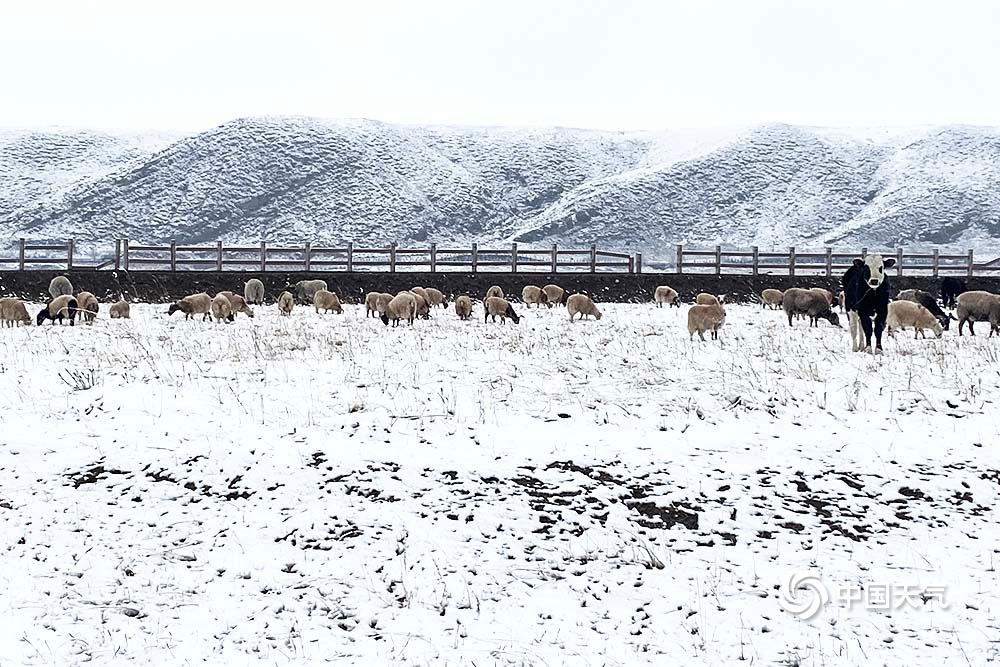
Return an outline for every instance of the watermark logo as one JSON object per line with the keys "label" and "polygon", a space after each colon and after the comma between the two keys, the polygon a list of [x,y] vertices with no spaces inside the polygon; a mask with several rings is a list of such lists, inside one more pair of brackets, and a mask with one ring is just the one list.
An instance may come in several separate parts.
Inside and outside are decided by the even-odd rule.
{"label": "watermark logo", "polygon": [[842,603],[849,609],[860,602],[868,610],[885,611],[895,610],[907,605],[917,610],[933,600],[942,610],[950,607],[944,598],[946,585],[922,586],[881,582],[868,582],[864,585],[852,584],[839,584],[833,596],[816,572],[793,572],[785,577],[779,591],[779,604],[784,610],[796,615],[803,620],[809,620],[814,617],[833,599]]}

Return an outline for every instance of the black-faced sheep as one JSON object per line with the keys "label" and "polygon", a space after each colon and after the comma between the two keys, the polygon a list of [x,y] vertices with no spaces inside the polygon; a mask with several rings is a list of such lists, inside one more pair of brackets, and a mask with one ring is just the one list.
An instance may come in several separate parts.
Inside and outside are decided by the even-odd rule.
{"label": "black-faced sheep", "polygon": [[489,321],[490,316],[495,323],[498,316],[501,318],[501,323],[506,323],[506,319],[510,318],[515,324],[519,323],[520,318],[515,312],[510,304],[506,300],[501,297],[495,296],[486,297],[484,304],[485,316],[484,322]]}
{"label": "black-faced sheep", "polygon": [[383,323],[388,326],[391,319],[394,327],[398,325],[400,321],[405,319],[412,327],[417,315],[417,303],[418,295],[408,291],[402,291],[390,300],[380,318]]}
{"label": "black-faced sheep", "polygon": [[67,318],[71,326],[73,326],[78,307],[78,303],[76,298],[70,295],[61,295],[52,300],[49,304],[41,309],[37,316],[36,321],[37,325],[42,325],[46,319],[52,320],[53,324],[58,321],[62,324]]}
{"label": "black-faced sheep", "polygon": [[810,321],[810,326],[818,326],[818,319],[824,319],[835,326],[840,327],[839,317],[832,310],[826,296],[818,291],[798,288],[791,288],[783,292],[782,307],[788,318],[789,326],[793,326],[793,316],[797,314],[808,316]]}
{"label": "black-faced sheep", "polygon": [[185,320],[190,319],[199,314],[203,315],[203,321],[210,319],[212,299],[207,293],[202,292],[184,297],[180,300],[169,306],[168,311],[168,317],[178,311],[185,313]]}

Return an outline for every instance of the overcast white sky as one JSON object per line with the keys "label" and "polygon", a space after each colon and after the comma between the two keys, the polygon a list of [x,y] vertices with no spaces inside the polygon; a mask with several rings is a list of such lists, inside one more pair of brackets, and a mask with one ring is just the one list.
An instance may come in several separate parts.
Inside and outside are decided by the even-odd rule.
{"label": "overcast white sky", "polygon": [[771,121],[830,126],[912,125],[950,123],[1000,125],[1000,2],[759,1],[533,0],[440,0],[325,2],[278,1],[269,3],[173,0],[157,10],[137,8],[146,3],[27,0],[25,9],[12,9],[7,1],[0,13],[0,127],[57,125],[198,131],[243,115],[278,114],[371,118],[394,122],[478,125],[554,125],[626,130],[729,126]]}

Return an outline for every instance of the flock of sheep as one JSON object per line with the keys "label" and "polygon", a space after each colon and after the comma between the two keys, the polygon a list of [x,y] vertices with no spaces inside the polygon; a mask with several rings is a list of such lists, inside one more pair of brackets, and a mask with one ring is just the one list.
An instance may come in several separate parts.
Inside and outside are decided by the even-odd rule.
{"label": "flock of sheep", "polygon": [[[967,322],[971,335],[974,321],[990,321],[992,333],[1000,333],[1000,295],[979,291],[968,291],[963,281],[947,278],[941,288],[945,306],[955,307],[955,315],[945,314],[931,294],[918,290],[905,290],[889,303],[886,324],[890,333],[912,327],[916,336],[924,337],[927,329],[939,338],[952,321],[959,321],[959,335]],[[243,296],[227,290],[212,296],[204,292],[187,296],[169,306],[168,316],[181,311],[187,320],[201,314],[203,320],[232,321],[239,312],[254,317],[253,307],[264,304],[264,284],[254,277],[246,282]],[[844,309],[844,292],[836,295],[824,288],[765,289],[760,296],[761,306],[784,310],[791,326],[795,318],[808,317],[811,326],[817,326],[820,318],[840,328],[840,319],[833,309],[837,305]],[[439,289],[415,287],[395,294],[370,292],[365,297],[366,316],[380,318],[383,324],[397,326],[402,320],[412,325],[417,318],[428,318],[433,307],[448,307],[448,298]],[[37,314],[36,323],[40,325],[47,320],[73,323],[78,319],[92,324],[101,308],[93,293],[82,291],[73,296],[73,286],[65,276],[57,276],[50,282],[49,291],[52,300]],[[296,304],[312,305],[318,313],[344,313],[338,294],[329,290],[324,280],[302,280],[281,293],[276,302],[281,315],[289,315]],[[529,285],[523,288],[521,298],[526,306],[565,305],[571,320],[588,316],[599,320],[603,315],[591,298],[583,294],[568,294],[561,286],[550,284],[543,287]],[[697,333],[702,341],[706,331],[716,340],[726,317],[724,298],[700,292],[687,313],[687,328],[691,339]],[[484,321],[519,322],[519,317],[499,286],[492,286],[483,299]],[[5,327],[33,322],[24,303],[15,297],[0,298],[0,319]],[[654,290],[654,302],[658,305],[681,306],[678,292],[667,285]],[[454,311],[463,321],[472,318],[473,302],[467,294],[454,299]],[[122,299],[110,307],[111,318],[129,318],[129,304]]]}

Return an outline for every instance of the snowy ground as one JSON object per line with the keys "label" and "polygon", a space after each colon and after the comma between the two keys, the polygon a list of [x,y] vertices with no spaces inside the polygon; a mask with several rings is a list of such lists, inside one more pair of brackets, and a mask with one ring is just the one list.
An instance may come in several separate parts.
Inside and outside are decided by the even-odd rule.
{"label": "snowy ground", "polygon": [[[354,306],[340,317],[299,308],[286,320],[272,306],[228,326],[166,318],[163,305],[137,305],[129,321],[99,320],[95,326],[0,328],[0,665],[341,663],[433,665],[733,665],[983,665],[1000,659],[995,503],[1000,484],[998,455],[999,341],[946,334],[942,340],[891,339],[882,358],[850,353],[845,330],[787,326],[778,312],[731,305],[720,342],[688,342],[684,309],[607,304],[603,320],[570,324],[563,309],[524,312],[520,326],[458,321],[450,309],[410,328],[387,329]],[[887,613],[833,602],[808,623],[779,607],[779,587],[787,574],[816,571],[831,588],[841,584],[947,585],[946,610],[931,602]]]}

